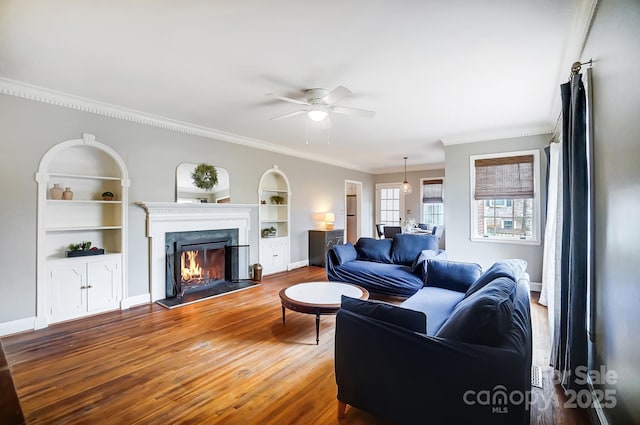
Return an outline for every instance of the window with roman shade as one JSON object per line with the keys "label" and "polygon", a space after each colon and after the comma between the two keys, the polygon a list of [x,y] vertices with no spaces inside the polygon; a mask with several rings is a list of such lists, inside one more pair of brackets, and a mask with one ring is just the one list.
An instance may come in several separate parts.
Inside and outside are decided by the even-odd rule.
{"label": "window with roman shade", "polygon": [[539,196],[536,192],[539,176],[539,151],[527,151],[503,154],[481,155],[471,157],[471,238],[477,240],[538,241],[539,211]]}
{"label": "window with roman shade", "polygon": [[421,223],[427,224],[427,228],[431,228],[433,226],[440,226],[444,224],[444,200],[443,185],[444,181],[441,177],[437,179],[422,179],[422,206]]}

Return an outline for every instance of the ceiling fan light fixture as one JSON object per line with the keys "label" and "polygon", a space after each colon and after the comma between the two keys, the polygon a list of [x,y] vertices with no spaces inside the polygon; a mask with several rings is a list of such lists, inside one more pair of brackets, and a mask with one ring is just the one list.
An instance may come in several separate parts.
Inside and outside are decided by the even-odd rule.
{"label": "ceiling fan light fixture", "polygon": [[328,116],[328,112],[324,110],[317,108],[315,108],[308,111],[307,114],[310,119],[317,122],[322,121]]}
{"label": "ceiling fan light fixture", "polygon": [[408,157],[404,155],[404,180],[402,184],[402,193],[406,195],[407,194],[411,194],[412,192],[412,188],[410,184],[408,183],[406,175],[406,161]]}

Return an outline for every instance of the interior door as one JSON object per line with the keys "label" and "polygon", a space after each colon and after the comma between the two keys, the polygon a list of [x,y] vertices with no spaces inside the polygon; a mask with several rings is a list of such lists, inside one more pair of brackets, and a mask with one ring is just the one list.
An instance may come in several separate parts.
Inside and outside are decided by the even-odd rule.
{"label": "interior door", "polygon": [[385,184],[376,184],[376,224],[382,224],[390,226],[401,226],[402,213],[405,209],[404,204],[404,197],[401,192],[401,183],[387,183]]}

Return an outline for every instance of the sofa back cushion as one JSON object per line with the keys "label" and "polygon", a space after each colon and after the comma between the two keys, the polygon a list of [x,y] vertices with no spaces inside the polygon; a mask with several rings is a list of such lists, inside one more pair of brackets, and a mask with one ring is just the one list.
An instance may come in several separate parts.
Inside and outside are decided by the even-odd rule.
{"label": "sofa back cushion", "polygon": [[481,275],[481,266],[474,263],[459,262],[444,260],[429,259],[427,265],[427,278],[424,286],[430,286],[453,290],[460,292],[466,292],[469,288]]}
{"label": "sofa back cushion", "polygon": [[495,346],[500,342],[511,323],[514,309],[514,299],[516,288],[516,282],[508,277],[498,277],[458,303],[447,320],[436,334],[438,337],[454,339],[469,343]]}
{"label": "sofa back cushion", "polygon": [[359,260],[372,261],[384,263],[391,263],[391,253],[392,239],[384,239],[378,240],[373,238],[363,237],[357,241],[355,246],[357,253],[357,259]]}
{"label": "sofa back cushion", "polygon": [[465,299],[498,277],[508,277],[517,282],[520,278],[526,269],[527,263],[525,260],[513,259],[501,260],[495,263],[486,271],[470,286],[465,295]]}
{"label": "sofa back cushion", "polygon": [[353,261],[357,259],[357,252],[355,248],[352,243],[349,242],[343,245],[337,245],[333,246],[333,250],[339,266],[347,262]]}
{"label": "sofa back cushion", "polygon": [[383,302],[364,300],[349,297],[342,295],[341,308],[357,314],[388,323],[399,326],[414,332],[426,333],[427,326],[426,323],[427,319],[425,313],[404,308]]}
{"label": "sofa back cushion", "polygon": [[422,235],[396,234],[393,239],[392,250],[392,263],[411,266],[418,255],[424,250],[430,250],[438,252],[439,243],[437,237],[434,235]]}

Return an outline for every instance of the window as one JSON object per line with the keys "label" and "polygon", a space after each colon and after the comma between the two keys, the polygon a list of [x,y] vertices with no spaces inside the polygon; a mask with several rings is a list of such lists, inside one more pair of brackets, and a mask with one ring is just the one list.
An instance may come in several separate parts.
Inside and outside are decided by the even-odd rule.
{"label": "window", "polygon": [[404,209],[403,201],[400,190],[400,184],[378,184],[376,186],[378,218],[377,223],[392,226],[399,226],[401,219],[400,212]]}
{"label": "window", "polygon": [[421,222],[435,226],[444,224],[443,221],[444,214],[443,213],[443,179],[422,179],[422,209]]}
{"label": "window", "polygon": [[539,242],[539,151],[529,151],[504,154],[475,156],[471,156],[471,204],[471,238],[475,240],[518,241]]}

